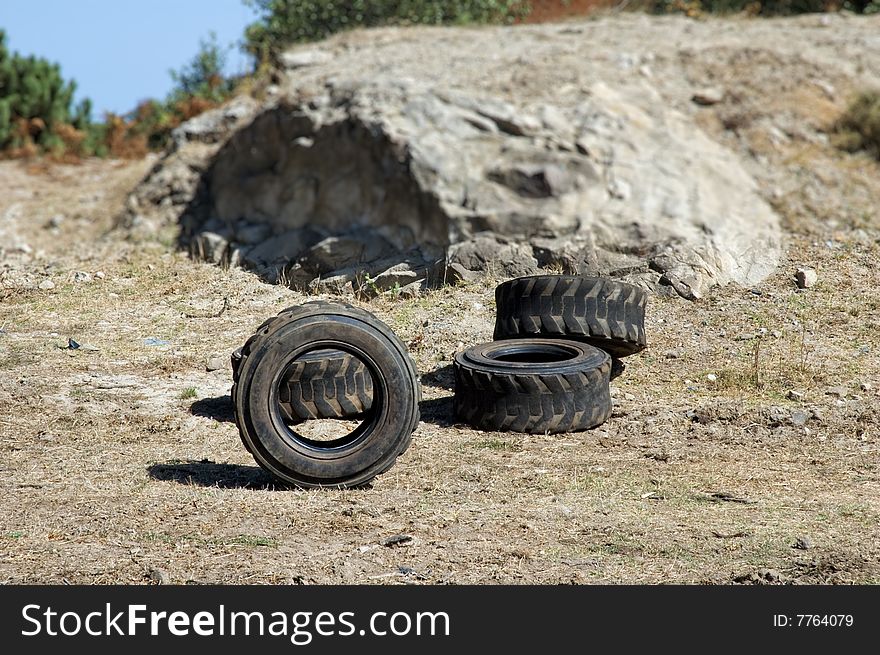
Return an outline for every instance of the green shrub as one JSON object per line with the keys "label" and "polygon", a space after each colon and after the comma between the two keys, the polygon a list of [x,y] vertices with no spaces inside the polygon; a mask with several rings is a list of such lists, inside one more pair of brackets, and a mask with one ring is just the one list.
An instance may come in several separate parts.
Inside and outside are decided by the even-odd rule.
{"label": "green shrub", "polygon": [[835,126],[833,140],[838,147],[851,152],[864,149],[880,159],[880,90],[862,92],[849,106]]}
{"label": "green shrub", "polygon": [[843,8],[861,14],[873,14],[880,13],[880,0],[846,0],[843,4]]}
{"label": "green shrub", "polygon": [[262,63],[291,43],[318,40],[345,29],[393,24],[454,24],[507,22],[528,14],[529,2],[522,0],[450,0],[446,1],[428,0],[244,0],[261,13],[260,19],[247,28],[245,34],[245,48]]}
{"label": "green shrub", "polygon": [[178,71],[169,71],[175,86],[168,99],[169,104],[192,97],[196,97],[213,102],[220,103],[228,97],[232,89],[232,81],[224,77],[223,71],[226,61],[226,52],[217,42],[215,33],[211,32],[208,39],[200,41],[199,50],[192,60]]}
{"label": "green shrub", "polygon": [[9,149],[42,150],[55,152],[65,147],[65,135],[73,135],[67,127],[81,131],[89,128],[91,107],[89,100],[83,100],[76,108],[71,107],[76,86],[75,82],[63,80],[59,66],[41,58],[21,56],[17,53],[10,53],[6,46],[6,34],[0,29],[0,150]]}
{"label": "green shrub", "polygon": [[223,73],[227,51],[217,43],[216,34],[212,33],[207,40],[201,40],[199,49],[195,56],[179,70],[168,71],[175,85],[163,101],[152,99],[144,101],[125,116],[107,115],[99,130],[95,130],[95,138],[107,153],[117,157],[132,158],[142,157],[148,150],[162,149],[169,142],[171,131],[183,122],[205,111],[216,107],[232,95],[236,80],[226,78]]}
{"label": "green shrub", "polygon": [[126,116],[107,114],[101,122],[91,122],[91,101],[85,99],[75,107],[71,106],[76,83],[65,82],[57,65],[41,59],[10,54],[5,45],[5,33],[0,29],[0,151],[13,156],[29,156],[43,152],[58,158],[73,159],[83,156],[141,157],[150,149],[159,149],[167,144],[171,130],[182,122],[208,109],[216,107],[232,94],[235,81],[223,76],[226,51],[218,45],[214,34],[200,42],[199,52],[179,71],[169,71],[175,86],[164,101],[149,100],[142,103]]}

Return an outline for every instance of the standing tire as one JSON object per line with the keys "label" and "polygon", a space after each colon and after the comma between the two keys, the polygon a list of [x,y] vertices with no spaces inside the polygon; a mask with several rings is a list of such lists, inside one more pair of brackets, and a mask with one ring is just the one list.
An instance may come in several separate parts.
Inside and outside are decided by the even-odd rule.
{"label": "standing tire", "polygon": [[480,429],[541,434],[581,431],[601,425],[610,416],[612,409],[609,382],[611,360],[606,352],[584,343],[553,339],[512,339],[477,345],[455,355],[453,364],[455,376],[454,410],[457,417]]}
{"label": "standing tire", "polygon": [[531,337],[556,338],[581,341],[602,349],[616,357],[622,357],[639,352],[647,346],[644,319],[648,296],[644,290],[628,284],[602,278],[556,275],[544,275],[518,278],[502,283],[495,291],[497,311],[494,335],[495,340]]}
{"label": "standing tire", "polygon": [[[405,451],[418,424],[420,393],[415,367],[404,346],[389,327],[367,312],[345,304],[318,301],[285,310],[277,316],[266,321],[233,357],[235,382],[232,393],[236,421],[243,444],[262,467],[284,482],[303,487],[349,487],[362,485],[391,467],[399,454]],[[341,353],[362,364],[364,376],[371,379],[370,403],[359,426],[347,435],[327,441],[318,441],[296,432],[289,424],[292,418],[285,409],[288,382],[306,362],[324,361],[328,352]],[[360,388],[342,385],[333,400],[345,411],[355,411]],[[328,390],[322,398],[332,398]]]}

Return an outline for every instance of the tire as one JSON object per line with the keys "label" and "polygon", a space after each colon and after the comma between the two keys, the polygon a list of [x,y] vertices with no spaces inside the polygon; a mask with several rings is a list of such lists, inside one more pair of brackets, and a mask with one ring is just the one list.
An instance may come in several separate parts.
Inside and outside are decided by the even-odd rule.
{"label": "tire", "polygon": [[[243,443],[259,465],[283,482],[302,487],[359,487],[393,466],[397,456],[407,449],[419,421],[420,390],[415,367],[404,346],[389,327],[365,311],[345,304],[318,301],[283,310],[279,315],[266,321],[233,357],[240,359],[234,368],[233,402],[236,422]],[[348,435],[331,441],[315,441],[297,433],[286,422],[281,400],[282,388],[304,354],[308,353],[325,362],[322,352],[330,350],[344,353],[361,362],[372,381],[371,405],[359,427]],[[350,401],[356,394],[348,389],[334,398],[341,406]]]}
{"label": "tire", "polygon": [[[307,420],[327,418],[344,419],[360,418],[372,407],[372,377],[359,359],[342,351],[324,350],[308,352],[297,359],[297,365],[290,372],[280,400],[282,415],[287,422],[299,422]],[[243,348],[233,351],[231,358],[234,382],[238,380],[238,371],[243,358],[242,354]],[[286,308],[278,316],[288,313],[296,308]],[[267,321],[259,329],[266,328]]]}
{"label": "tire", "polygon": [[281,389],[279,400],[283,417],[290,422],[300,422],[305,420],[326,418],[349,419],[362,417],[372,406],[372,377],[367,368],[358,358],[338,350],[321,350],[306,353],[297,360]]}
{"label": "tire", "polygon": [[494,335],[495,340],[531,337],[558,338],[581,341],[600,348],[616,357],[629,356],[646,348],[644,319],[648,296],[645,291],[631,285],[607,279],[559,275],[544,275],[517,278],[503,283],[495,291],[497,311]]}
{"label": "tire", "polygon": [[581,431],[601,425],[610,416],[612,409],[609,382],[611,360],[606,352],[584,343],[553,339],[516,339],[480,344],[455,355],[453,364],[455,377],[454,411],[457,417],[480,429],[541,434]]}

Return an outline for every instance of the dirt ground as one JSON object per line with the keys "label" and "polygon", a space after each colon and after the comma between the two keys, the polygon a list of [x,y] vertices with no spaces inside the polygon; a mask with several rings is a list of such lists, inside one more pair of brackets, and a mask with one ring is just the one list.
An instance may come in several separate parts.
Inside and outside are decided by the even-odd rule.
{"label": "dirt ground", "polygon": [[[759,152],[762,170],[790,171],[786,189],[809,184],[809,198],[789,192],[777,206],[788,230],[787,253],[776,273],[755,289],[725,286],[698,302],[656,298],[648,305],[648,350],[628,359],[625,374],[614,382],[614,415],[604,426],[588,432],[548,437],[479,432],[454,421],[449,360],[457,349],[492,338],[495,279],[441,289],[411,301],[387,296],[367,303],[346,297],[386,321],[407,344],[423,376],[422,422],[408,451],[368,489],[301,491],[276,487],[243,448],[231,418],[229,356],[267,316],[308,298],[281,286],[268,286],[246,271],[193,262],[174,248],[174,234],[135,243],[111,228],[128,192],[154,162],[91,161],[78,165],[0,161],[0,481],[6,500],[0,508],[0,582],[7,583],[736,583],[880,583],[880,356],[880,236],[877,209],[880,164],[862,155],[846,155],[805,138],[774,149],[743,129],[734,135],[721,114],[707,114],[705,129],[733,148]],[[792,277],[799,265],[817,269],[818,284],[798,291]],[[222,356],[224,367],[208,372],[206,361]],[[826,111],[841,111],[842,99]]]}

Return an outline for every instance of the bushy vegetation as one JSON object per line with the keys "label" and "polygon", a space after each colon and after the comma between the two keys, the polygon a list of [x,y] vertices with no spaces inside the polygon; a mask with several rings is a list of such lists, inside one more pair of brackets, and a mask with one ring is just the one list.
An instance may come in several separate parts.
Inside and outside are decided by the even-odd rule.
{"label": "bushy vegetation", "polygon": [[880,0],[647,0],[647,8],[657,13],[685,13],[692,16],[708,13],[722,14],[741,13],[765,16],[779,16],[836,11],[843,9],[862,14],[880,13]]}
{"label": "bushy vegetation", "polygon": [[845,150],[853,152],[864,149],[880,159],[880,90],[872,90],[859,94],[836,124],[834,132],[834,141],[837,146]]}
{"label": "bushy vegetation", "polygon": [[72,104],[76,86],[74,82],[64,80],[59,66],[41,58],[20,56],[7,50],[5,33],[0,29],[0,150],[9,150],[17,154],[29,154],[42,150],[56,152],[72,147],[79,149],[89,146],[87,129],[90,124],[91,105],[87,99],[74,108]]}
{"label": "bushy vegetation", "polygon": [[212,33],[209,38],[200,42],[199,50],[192,60],[178,71],[169,71],[175,85],[164,101],[150,99],[142,102],[126,116],[108,115],[105,120],[104,139],[110,153],[115,156],[134,157],[143,155],[146,151],[162,148],[167,144],[172,130],[183,122],[207,110],[217,107],[230,96],[234,88],[235,80],[224,77],[223,70],[226,59],[226,51],[217,43],[216,36]]}
{"label": "bushy vegetation", "polygon": [[226,52],[218,44],[214,35],[200,42],[199,52],[180,70],[170,72],[174,87],[165,100],[145,100],[127,115],[106,114],[102,121],[93,122],[91,115],[91,102],[86,98],[73,108],[76,82],[64,80],[59,66],[41,58],[20,56],[7,50],[4,31],[0,30],[0,152],[13,157],[25,157],[43,153],[62,159],[90,156],[141,157],[149,150],[163,147],[168,141],[171,131],[181,123],[206,110],[217,106],[232,94],[234,81],[223,76]]}
{"label": "bushy vegetation", "polygon": [[260,12],[260,19],[248,27],[245,34],[245,48],[260,61],[266,61],[290,43],[318,40],[345,29],[393,24],[453,24],[509,22],[529,13],[529,2],[522,0],[255,0],[244,0]]}

